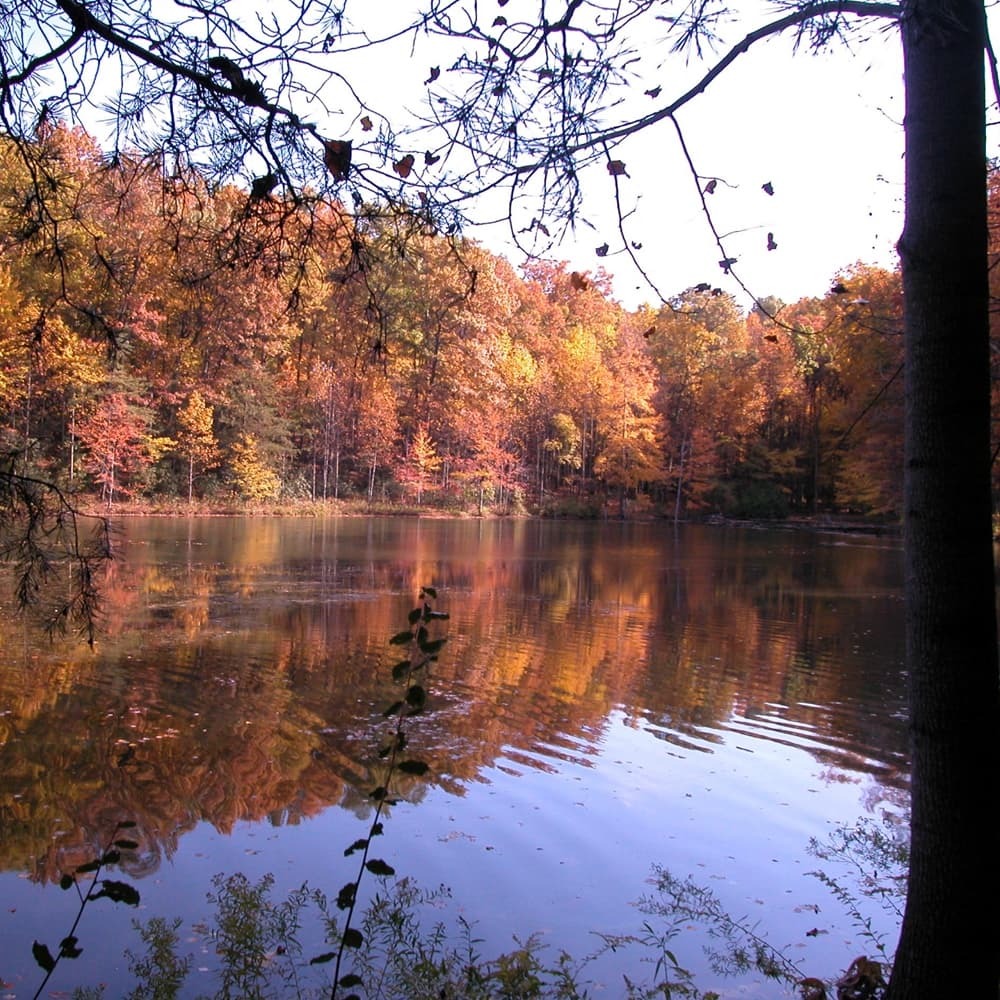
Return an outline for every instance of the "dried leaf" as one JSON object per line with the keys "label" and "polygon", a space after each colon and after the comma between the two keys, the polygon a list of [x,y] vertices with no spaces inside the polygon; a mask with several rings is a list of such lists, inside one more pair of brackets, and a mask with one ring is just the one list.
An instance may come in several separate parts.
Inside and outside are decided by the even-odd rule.
{"label": "dried leaf", "polygon": [[342,181],[347,179],[351,164],[352,144],[350,140],[326,140],[324,144],[324,163],[335,180]]}
{"label": "dried leaf", "polygon": [[401,178],[406,179],[410,174],[415,162],[415,157],[411,154],[407,154],[393,164],[393,169]]}
{"label": "dried leaf", "polygon": [[264,176],[254,178],[251,184],[250,196],[251,200],[259,200],[268,196],[278,184],[278,177],[272,173],[268,173]]}
{"label": "dried leaf", "polygon": [[724,272],[729,273],[732,267],[737,261],[739,259],[732,257],[727,257],[718,262],[720,268],[724,270]]}
{"label": "dried leaf", "polygon": [[707,182],[703,190],[705,194],[712,194],[715,192],[717,185],[717,179],[712,179]]}
{"label": "dried leaf", "polygon": [[658,85],[645,91],[645,95],[653,99],[657,98],[661,92],[662,87]]}
{"label": "dried leaf", "polygon": [[774,239],[774,236],[772,232],[768,232],[767,237],[767,250],[770,251],[777,249],[777,244]]}
{"label": "dried leaf", "polygon": [[648,329],[643,333],[643,337],[647,339],[651,337],[657,331],[654,325]]}
{"label": "dried leaf", "polygon": [[774,190],[772,183],[769,181],[762,184],[762,189],[768,196],[773,196]]}
{"label": "dried leaf", "polygon": [[623,175],[627,177],[628,176],[624,162],[620,160],[612,160],[607,163],[607,169],[610,175],[615,176]]}
{"label": "dried leaf", "polygon": [[831,293],[837,295],[845,294],[848,292],[848,288],[842,283],[838,282],[831,289]]}
{"label": "dried leaf", "polygon": [[571,273],[570,278],[571,285],[575,290],[582,291],[586,291],[589,287],[589,283],[585,276],[579,272],[575,271]]}
{"label": "dried leaf", "polygon": [[609,245],[606,241],[605,243],[595,249],[596,255],[603,258],[608,254],[609,250]]}
{"label": "dried leaf", "polygon": [[434,154],[429,151],[425,151],[424,158],[424,163],[429,166],[435,164],[440,160],[440,156]]}
{"label": "dried leaf", "polygon": [[435,81],[439,78],[441,71],[439,66],[435,66],[430,69],[430,75],[424,82],[425,85],[429,84]]}
{"label": "dried leaf", "polygon": [[507,26],[508,23],[506,18],[502,16],[497,16],[492,23],[492,26]]}
{"label": "dried leaf", "polygon": [[766,334],[763,339],[769,342],[774,343],[778,342],[779,337],[775,334]]}
{"label": "dried leaf", "polygon": [[372,121],[368,115],[361,117],[360,123],[363,131],[367,132],[373,130],[373,125]]}

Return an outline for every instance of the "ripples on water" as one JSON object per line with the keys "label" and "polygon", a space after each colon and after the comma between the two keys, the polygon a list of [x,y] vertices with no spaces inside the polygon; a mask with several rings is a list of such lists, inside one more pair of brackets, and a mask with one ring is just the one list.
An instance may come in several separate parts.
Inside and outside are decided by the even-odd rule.
{"label": "ripples on water", "polygon": [[[898,551],[880,540],[689,527],[676,534],[659,525],[431,521],[178,521],[128,523],[126,556],[109,577],[107,635],[97,651],[46,644],[10,625],[0,686],[0,834],[7,908],[0,920],[1,972],[17,997],[33,993],[32,938],[55,935],[67,905],[53,885],[62,871],[97,851],[117,818],[136,818],[145,849],[129,873],[141,882],[145,917],[157,914],[203,920],[210,877],[217,871],[275,872],[282,891],[307,880],[334,892],[343,882],[341,849],[365,831],[383,706],[393,699],[386,638],[399,628],[420,585],[434,583],[450,618],[448,644],[433,676],[431,712],[412,723],[411,742],[432,766],[428,781],[410,781],[387,823],[386,847],[397,870],[452,887],[458,910],[476,921],[486,955],[535,930],[580,955],[594,948],[593,931],[634,931],[642,919],[630,904],[642,894],[653,862],[702,878],[739,913],[748,913],[820,976],[847,965],[857,952],[848,923],[808,872],[807,841],[867,811],[901,808],[906,772]],[[106,915],[83,937],[89,952],[69,974],[118,983],[129,915]],[[678,957],[698,966],[700,950],[693,937]],[[598,971],[618,983],[622,968],[605,962]]]}

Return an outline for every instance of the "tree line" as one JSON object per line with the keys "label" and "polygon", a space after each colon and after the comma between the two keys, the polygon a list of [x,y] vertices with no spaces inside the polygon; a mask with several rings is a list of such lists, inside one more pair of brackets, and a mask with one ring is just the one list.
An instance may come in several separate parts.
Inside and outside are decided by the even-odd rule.
{"label": "tree line", "polygon": [[[293,206],[151,168],[148,161],[109,160],[84,131],[56,125],[40,129],[36,143],[58,188],[32,221],[33,180],[11,146],[0,150],[3,163],[0,268],[0,440],[22,469],[113,504],[130,499],[173,498],[248,503],[357,498],[482,510],[593,514],[605,510],[766,517],[833,511],[894,519],[900,510],[902,427],[901,293],[898,274],[857,264],[835,278],[827,295],[786,304],[768,298],[746,313],[732,296],[707,282],[682,291],[657,308],[628,309],[613,299],[608,278],[541,259],[516,272],[509,262],[473,242],[433,232],[408,213],[375,210],[353,218],[336,206],[298,221]],[[294,259],[267,250],[268,218],[254,242],[248,220],[261,211],[286,214],[282,234],[307,248]]]}

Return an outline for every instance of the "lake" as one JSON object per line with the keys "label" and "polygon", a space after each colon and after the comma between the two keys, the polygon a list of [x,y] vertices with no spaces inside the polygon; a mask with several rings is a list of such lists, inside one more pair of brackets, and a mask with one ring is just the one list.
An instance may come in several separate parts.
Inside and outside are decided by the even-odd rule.
{"label": "lake", "polygon": [[[77,932],[84,954],[58,967],[46,995],[67,996],[75,985],[107,984],[107,996],[122,996],[129,981],[124,949],[141,950],[131,921],[180,917],[182,952],[194,957],[187,996],[211,992],[217,957],[204,929],[216,873],[273,874],[281,896],[306,881],[333,896],[358,868],[343,850],[368,831],[387,723],[382,710],[400,695],[389,674],[400,653],[387,639],[401,629],[422,585],[434,585],[448,641],[428,680],[428,711],[407,723],[411,753],[431,766],[426,776],[407,778],[388,812],[378,854],[404,876],[452,891],[435,919],[473,921],[479,954],[492,956],[537,932],[553,957],[563,947],[580,957],[598,948],[598,934],[636,933],[645,918],[634,903],[649,892],[653,864],[696,879],[815,976],[833,976],[865,950],[843,908],[815,877],[809,842],[857,819],[905,810],[908,773],[900,543],[895,538],[727,526],[521,520],[164,518],[125,521],[120,527],[121,556],[108,573],[102,636],[95,650],[66,639],[50,645],[4,606],[0,683],[0,998],[31,997],[42,979],[30,949],[37,938],[55,950],[77,914],[76,892],[59,889],[60,876],[100,853],[122,819],[138,844],[107,877],[126,880],[142,894],[139,910],[102,900],[90,905]],[[677,959],[723,996],[775,996],[752,975],[719,978],[702,955],[703,938],[693,925],[671,941]],[[623,973],[640,980],[653,970],[628,949],[588,966],[596,995],[623,996]]]}

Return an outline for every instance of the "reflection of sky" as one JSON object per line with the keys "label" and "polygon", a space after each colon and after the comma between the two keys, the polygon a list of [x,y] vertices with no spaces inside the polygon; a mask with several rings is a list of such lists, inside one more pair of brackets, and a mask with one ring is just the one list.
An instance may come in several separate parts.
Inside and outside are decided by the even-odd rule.
{"label": "reflection of sky", "polygon": [[[376,854],[429,889],[443,882],[453,889],[452,905],[433,919],[462,914],[474,922],[484,956],[514,947],[513,938],[539,930],[554,952],[562,946],[580,955],[597,945],[593,932],[621,933],[638,930],[642,918],[629,903],[647,892],[651,864],[661,864],[680,877],[691,875],[716,893],[735,915],[761,922],[773,943],[789,946],[792,957],[820,976],[846,966],[855,955],[846,916],[808,873],[818,864],[804,850],[810,836],[823,837],[835,824],[853,821],[859,810],[859,786],[848,782],[823,782],[816,761],[805,751],[732,731],[708,753],[682,750],[654,738],[645,726],[629,726],[615,713],[599,738],[597,756],[585,763],[563,763],[558,774],[496,765],[458,797],[433,789],[419,805],[394,808]],[[212,965],[211,949],[189,927],[211,911],[203,896],[216,872],[242,871],[253,879],[271,871],[282,894],[306,882],[333,893],[354,875],[356,862],[343,859],[342,849],[368,827],[344,810],[332,809],[292,827],[240,824],[228,838],[202,823],[184,838],[175,857],[139,886],[144,902],[138,916],[185,914],[187,930],[181,937],[199,969]],[[2,878],[5,903],[3,938],[7,955],[26,955],[33,935],[51,936],[59,907],[57,887],[39,889],[9,875]],[[100,954],[101,979],[113,978],[132,911],[98,902],[85,919],[80,937],[91,959]],[[613,982],[637,960],[627,951],[591,970]],[[703,964],[696,934],[676,941],[677,958],[698,968]],[[74,898],[61,896],[68,922]],[[207,983],[205,971],[192,973],[193,983]]]}

